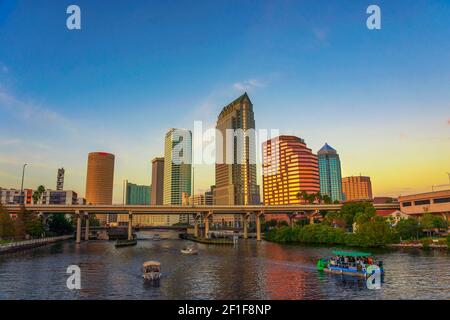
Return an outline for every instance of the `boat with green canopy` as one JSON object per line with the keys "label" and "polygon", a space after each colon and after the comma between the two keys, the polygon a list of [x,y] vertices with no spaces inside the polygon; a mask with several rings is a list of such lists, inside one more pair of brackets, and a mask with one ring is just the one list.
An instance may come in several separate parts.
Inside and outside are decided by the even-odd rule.
{"label": "boat with green canopy", "polygon": [[383,261],[375,261],[371,253],[366,252],[335,250],[332,252],[334,256],[327,258],[322,258],[317,261],[317,269],[320,271],[336,274],[346,275],[366,278],[376,272],[384,274]]}

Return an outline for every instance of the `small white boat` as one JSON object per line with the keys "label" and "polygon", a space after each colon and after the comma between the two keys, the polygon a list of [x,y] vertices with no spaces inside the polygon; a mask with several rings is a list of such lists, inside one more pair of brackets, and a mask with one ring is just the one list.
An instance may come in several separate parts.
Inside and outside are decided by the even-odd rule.
{"label": "small white boat", "polygon": [[181,253],[186,254],[194,255],[198,254],[198,247],[195,245],[187,245],[181,249]]}
{"label": "small white boat", "polygon": [[143,277],[145,280],[154,281],[159,280],[161,275],[161,266],[160,262],[154,261],[148,261],[143,264]]}
{"label": "small white boat", "polygon": [[159,234],[155,234],[154,236],[153,234],[152,240],[155,241],[160,241],[161,239],[160,235]]}

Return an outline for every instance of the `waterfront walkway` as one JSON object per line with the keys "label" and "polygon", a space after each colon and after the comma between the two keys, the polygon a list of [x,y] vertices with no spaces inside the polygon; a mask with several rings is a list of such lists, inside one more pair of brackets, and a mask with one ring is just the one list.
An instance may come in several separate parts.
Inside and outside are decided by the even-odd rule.
{"label": "waterfront walkway", "polygon": [[70,239],[75,237],[72,235],[65,235],[63,236],[51,237],[29,240],[14,242],[9,243],[0,245],[0,254],[14,252],[32,248],[41,246],[53,243]]}

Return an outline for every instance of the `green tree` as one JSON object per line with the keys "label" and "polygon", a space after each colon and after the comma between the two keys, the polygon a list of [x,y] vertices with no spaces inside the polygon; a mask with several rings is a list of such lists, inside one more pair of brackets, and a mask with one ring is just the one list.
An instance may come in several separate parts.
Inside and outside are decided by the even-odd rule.
{"label": "green tree", "polygon": [[37,217],[33,217],[26,222],[25,227],[26,233],[32,237],[32,238],[36,238],[41,237],[44,235],[45,231],[44,225],[41,219]]}
{"label": "green tree", "polygon": [[287,221],[283,220],[279,220],[281,221],[278,221],[278,226],[283,227],[287,226],[289,225]]}
{"label": "green tree", "polygon": [[66,218],[64,214],[52,214],[49,218],[48,223],[48,227],[50,232],[57,235],[63,235],[72,233],[74,231],[74,227],[72,221]]}
{"label": "green tree", "polygon": [[347,244],[360,246],[367,247],[374,247],[383,246],[387,244],[395,241],[395,235],[392,229],[388,223],[385,218],[377,216],[369,221],[358,224],[357,230],[354,235],[349,236],[347,240]]}
{"label": "green tree", "polygon": [[448,227],[448,222],[440,216],[431,214],[429,213],[424,213],[420,221],[420,226],[424,229],[436,229],[434,228],[443,229],[447,229]]}
{"label": "green tree", "polygon": [[41,200],[43,193],[45,193],[45,187],[42,185],[41,184],[33,194],[32,196],[34,204],[37,204],[39,200]]}
{"label": "green tree", "polygon": [[324,222],[332,226],[340,227],[341,228],[345,228],[346,226],[346,222],[344,218],[341,213],[342,212],[336,211],[331,211],[326,214]]}
{"label": "green tree", "polygon": [[21,240],[25,238],[26,234],[26,229],[25,224],[26,218],[26,214],[23,209],[16,215],[16,217],[14,221],[14,237],[17,239]]}
{"label": "green tree", "polygon": [[34,238],[42,236],[44,233],[44,225],[40,217],[36,213],[28,211],[23,207],[20,212],[19,212],[15,221],[15,229],[16,237],[23,238],[28,235]]}
{"label": "green tree", "polygon": [[323,194],[322,200],[323,198],[323,203],[327,204],[331,204],[332,202],[332,200],[330,196],[326,194],[324,196]]}
{"label": "green tree", "polygon": [[422,231],[420,226],[417,220],[413,218],[409,218],[411,219],[402,219],[398,221],[395,227],[395,230],[400,238],[404,240],[417,239],[418,239]]}
{"label": "green tree", "polygon": [[364,211],[356,213],[353,219],[353,222],[355,222],[358,224],[360,224],[371,221],[376,217],[376,211],[374,207],[372,206],[368,206],[364,208]]}
{"label": "green tree", "polygon": [[[96,217],[96,216],[92,214],[90,215],[89,216],[89,226],[92,227],[96,227],[100,226],[100,222]],[[82,225],[84,228],[86,224],[86,220],[84,219],[82,219]],[[186,225],[186,223],[185,223],[178,223],[173,225],[180,226]],[[75,225],[75,222],[72,218],[72,221],[73,225]],[[71,217],[73,218],[75,217]]]}
{"label": "green tree", "polygon": [[368,215],[375,210],[372,204],[367,202],[350,202],[346,203],[342,206],[339,214],[345,222],[347,227],[351,226],[355,222],[355,217],[358,213],[362,213],[363,214]]}
{"label": "green tree", "polygon": [[9,212],[0,204],[0,239],[3,238],[11,238],[14,236],[15,232],[14,228],[14,224],[12,220]]}

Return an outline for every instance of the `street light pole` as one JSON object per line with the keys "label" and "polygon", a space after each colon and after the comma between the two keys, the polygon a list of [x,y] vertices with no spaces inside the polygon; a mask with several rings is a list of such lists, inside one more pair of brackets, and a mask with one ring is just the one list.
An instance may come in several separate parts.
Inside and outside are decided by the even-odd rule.
{"label": "street light pole", "polygon": [[20,193],[21,199],[21,204],[24,204],[25,200],[25,198],[23,194],[24,177],[25,173],[25,169],[27,165],[26,162],[23,166],[22,174],[21,187],[21,195]]}

